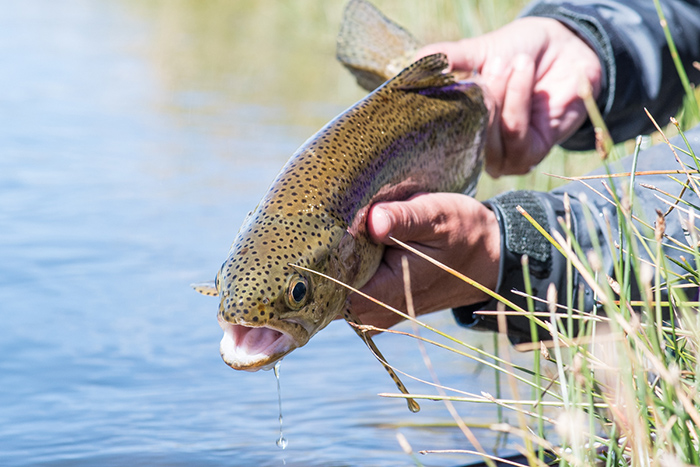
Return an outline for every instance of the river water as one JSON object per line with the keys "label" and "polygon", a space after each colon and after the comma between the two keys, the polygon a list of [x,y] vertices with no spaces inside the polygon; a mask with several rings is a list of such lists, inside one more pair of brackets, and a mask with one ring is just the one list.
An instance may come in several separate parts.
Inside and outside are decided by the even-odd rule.
{"label": "river water", "polygon": [[[278,466],[413,465],[396,440],[397,431],[405,435],[414,449],[472,449],[451,421],[442,403],[425,401],[420,414],[410,414],[402,400],[377,397],[379,392],[397,392],[388,376],[346,324],[337,321],[285,360],[280,370],[287,450],[276,447],[279,431],[276,383],[273,372],[244,373],[230,370],[217,355],[221,331],[216,321],[217,300],[194,293],[188,283],[212,279],[247,211],[252,209],[291,152],[319,127],[362,94],[333,61],[333,41],[340,8],[316,3],[230,2],[136,2],[108,0],[6,2],[0,10],[0,464],[13,466],[178,465]],[[493,372],[463,357],[436,351],[430,352],[443,383],[469,391],[495,393]],[[388,335],[375,339],[391,363],[406,372],[428,378],[414,340]],[[493,336],[459,329],[447,313],[430,316],[430,322],[470,342],[490,348]],[[498,420],[495,407],[462,404],[459,413],[470,423],[484,426]],[[461,466],[477,458],[465,456],[429,455],[419,457],[425,465]],[[477,426],[474,431],[491,453],[514,440],[497,440],[494,434]],[[309,14],[320,27],[313,30],[285,18]],[[404,379],[415,393],[435,393],[435,389]]]}

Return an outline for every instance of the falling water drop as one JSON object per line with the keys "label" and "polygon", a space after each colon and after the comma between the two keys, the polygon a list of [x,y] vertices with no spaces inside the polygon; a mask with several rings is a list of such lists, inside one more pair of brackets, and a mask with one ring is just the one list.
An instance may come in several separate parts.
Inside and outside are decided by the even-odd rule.
{"label": "falling water drop", "polygon": [[284,450],[288,446],[288,441],[284,438],[283,433],[283,420],[282,411],[281,394],[280,379],[280,375],[281,359],[275,363],[274,367],[274,371],[277,382],[279,412],[280,434],[279,438],[276,442],[277,446]]}

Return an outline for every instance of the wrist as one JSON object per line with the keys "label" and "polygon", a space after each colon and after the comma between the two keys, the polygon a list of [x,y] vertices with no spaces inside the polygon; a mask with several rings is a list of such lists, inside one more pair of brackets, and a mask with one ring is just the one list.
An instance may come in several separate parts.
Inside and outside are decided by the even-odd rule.
{"label": "wrist", "polygon": [[[501,241],[501,230],[498,218],[496,214],[491,208],[486,205],[482,205],[483,209],[480,221],[481,231],[481,238],[477,245],[478,251],[480,251],[482,256],[481,261],[475,263],[483,273],[480,283],[491,290],[496,290],[499,278],[499,271],[502,246]],[[481,291],[480,300],[486,300],[490,297]]]}

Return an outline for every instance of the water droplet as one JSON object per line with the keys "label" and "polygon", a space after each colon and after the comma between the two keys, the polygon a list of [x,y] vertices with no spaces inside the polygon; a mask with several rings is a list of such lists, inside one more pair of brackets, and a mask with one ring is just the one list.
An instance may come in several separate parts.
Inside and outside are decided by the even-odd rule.
{"label": "water droplet", "polygon": [[288,441],[284,438],[283,433],[283,420],[282,411],[281,394],[280,379],[280,375],[281,359],[275,363],[274,368],[274,373],[276,378],[277,384],[278,398],[279,414],[280,434],[279,438],[276,442],[277,446],[284,450],[288,446]]}
{"label": "water droplet", "polygon": [[287,446],[288,445],[288,441],[284,437],[280,436],[280,437],[276,442],[277,446],[284,450]]}

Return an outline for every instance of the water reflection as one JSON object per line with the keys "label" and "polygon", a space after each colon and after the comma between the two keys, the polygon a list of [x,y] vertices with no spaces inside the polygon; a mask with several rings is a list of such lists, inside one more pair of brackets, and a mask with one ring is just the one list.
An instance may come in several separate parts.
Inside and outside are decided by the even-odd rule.
{"label": "water reflection", "polygon": [[[254,206],[284,161],[305,138],[361,94],[333,59],[333,41],[341,4],[325,2],[162,1],[68,0],[59,4],[46,0],[14,3],[0,10],[0,197],[0,462],[4,465],[281,465],[283,456],[274,443],[279,429],[274,374],[233,372],[221,362],[217,349],[221,333],[215,319],[216,301],[194,294],[187,284],[212,277],[246,212]],[[409,414],[403,401],[380,400],[376,393],[395,390],[391,381],[350,329],[336,322],[286,360],[283,381],[287,465],[395,465],[405,461],[389,423],[397,423],[416,449],[464,447],[465,442],[455,429],[425,429],[419,425],[445,422],[447,416],[439,404],[425,403],[419,416]],[[445,384],[493,392],[493,376],[465,359],[434,352]],[[414,345],[391,335],[377,340],[389,361],[412,374],[427,377]],[[496,414],[489,407],[460,407],[467,420],[493,420]],[[427,464],[451,465],[465,458],[430,457]],[[452,326],[449,316],[433,316],[435,325]],[[468,336],[488,346],[491,336]],[[489,433],[481,432],[487,446],[496,443]],[[419,384],[406,381],[411,389],[423,391]]]}

